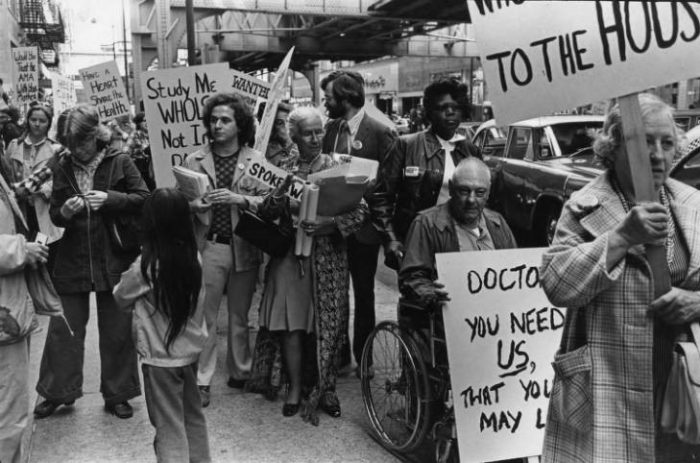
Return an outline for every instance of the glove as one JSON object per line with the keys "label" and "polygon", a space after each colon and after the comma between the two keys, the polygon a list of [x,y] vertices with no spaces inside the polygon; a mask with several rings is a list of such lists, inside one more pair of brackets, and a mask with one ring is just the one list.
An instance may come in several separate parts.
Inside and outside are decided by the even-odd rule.
{"label": "glove", "polygon": [[384,262],[386,266],[396,271],[399,271],[404,255],[404,247],[401,242],[396,240],[392,240],[385,245],[385,258]]}

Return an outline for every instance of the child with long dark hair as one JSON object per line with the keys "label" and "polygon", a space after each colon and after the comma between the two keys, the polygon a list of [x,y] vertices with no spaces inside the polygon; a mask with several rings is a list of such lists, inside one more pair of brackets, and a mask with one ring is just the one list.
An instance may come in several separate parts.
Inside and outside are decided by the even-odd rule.
{"label": "child with long dark hair", "polygon": [[197,384],[197,360],[207,336],[203,315],[204,288],[202,282],[202,269],[195,240],[188,201],[177,189],[155,189],[144,205],[142,221],[143,239],[142,253],[124,274],[114,290],[115,299],[123,307],[133,307],[133,338],[142,363],[146,401],[150,421],[156,429],[154,445],[158,462],[209,462],[210,458],[206,423]]}

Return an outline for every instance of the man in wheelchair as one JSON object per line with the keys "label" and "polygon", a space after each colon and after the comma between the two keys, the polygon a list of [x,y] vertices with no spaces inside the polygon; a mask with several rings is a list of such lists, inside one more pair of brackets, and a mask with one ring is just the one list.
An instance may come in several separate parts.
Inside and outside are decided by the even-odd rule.
{"label": "man in wheelchair", "polygon": [[450,198],[448,202],[423,211],[415,218],[410,227],[405,242],[405,253],[399,273],[399,289],[403,297],[402,302],[399,306],[399,324],[402,328],[425,331],[430,318],[428,314],[439,307],[443,301],[449,300],[448,294],[438,280],[435,257],[435,253],[474,251],[515,248],[517,244],[511,230],[503,217],[498,213],[485,208],[491,188],[491,172],[484,162],[474,157],[468,157],[458,164],[449,183]]}

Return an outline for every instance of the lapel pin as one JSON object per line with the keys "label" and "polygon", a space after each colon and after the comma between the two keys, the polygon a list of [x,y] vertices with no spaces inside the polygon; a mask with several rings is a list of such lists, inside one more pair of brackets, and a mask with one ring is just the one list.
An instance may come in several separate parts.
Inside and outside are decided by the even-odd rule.
{"label": "lapel pin", "polygon": [[362,149],[363,145],[361,141],[359,140],[354,140],[352,143],[352,148],[356,150],[358,150]]}
{"label": "lapel pin", "polygon": [[243,163],[239,163],[238,166],[239,169],[242,170],[244,169],[245,165]]}

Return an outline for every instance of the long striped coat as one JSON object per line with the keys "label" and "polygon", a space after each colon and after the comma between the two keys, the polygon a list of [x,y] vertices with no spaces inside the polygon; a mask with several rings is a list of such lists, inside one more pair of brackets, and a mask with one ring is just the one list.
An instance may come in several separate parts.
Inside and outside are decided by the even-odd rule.
{"label": "long striped coat", "polygon": [[[686,462],[691,453],[700,454],[700,448],[682,444],[672,435],[657,436],[654,414],[653,379],[653,321],[646,313],[653,296],[651,274],[642,246],[632,247],[625,257],[608,272],[605,267],[609,232],[626,216],[623,206],[608,180],[608,174],[603,174],[582,189],[565,205],[552,246],[544,253],[541,271],[542,285],[552,304],[569,308],[560,351],[554,361],[555,376],[545,434],[542,462]],[[689,267],[687,277],[680,286],[685,289],[700,290],[700,192],[670,178],[666,183],[672,214],[689,250]],[[582,217],[574,213],[571,204],[583,195],[594,195],[601,205]]]}

